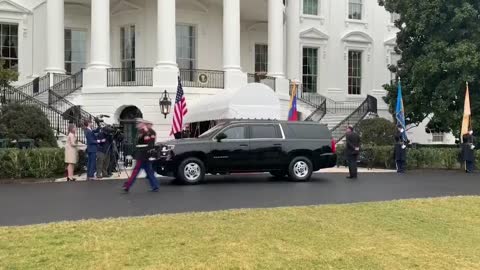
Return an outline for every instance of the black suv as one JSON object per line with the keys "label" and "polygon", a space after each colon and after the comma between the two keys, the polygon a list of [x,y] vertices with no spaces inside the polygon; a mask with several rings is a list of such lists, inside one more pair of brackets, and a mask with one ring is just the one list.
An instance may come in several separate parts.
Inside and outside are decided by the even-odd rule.
{"label": "black suv", "polygon": [[156,145],[157,157],[154,166],[159,174],[165,176],[172,176],[185,184],[198,184],[204,179],[206,173],[215,174],[223,174],[241,172],[270,172],[273,176],[280,177],[288,176],[292,181],[308,181],[314,171],[324,168],[335,167],[337,159],[335,145],[327,126],[312,122],[260,121],[246,121],[234,120],[219,124],[198,137],[193,139],[174,140]]}

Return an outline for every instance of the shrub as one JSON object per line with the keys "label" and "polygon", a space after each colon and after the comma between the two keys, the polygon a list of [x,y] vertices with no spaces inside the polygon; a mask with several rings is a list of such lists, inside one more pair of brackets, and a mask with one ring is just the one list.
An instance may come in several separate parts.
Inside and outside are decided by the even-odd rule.
{"label": "shrub", "polygon": [[47,178],[62,175],[65,169],[64,158],[64,149],[46,148],[40,149],[30,149],[26,150],[12,149],[5,149],[0,151],[0,178]]}
{"label": "shrub", "polygon": [[12,140],[27,139],[33,139],[35,142],[35,146],[40,147],[56,147],[57,143],[53,131],[50,127],[49,121],[43,112],[38,108],[34,106],[21,104],[13,104],[2,107],[0,113],[0,123],[2,123],[0,128],[1,136]]}
{"label": "shrub", "polygon": [[[28,149],[24,150],[16,149],[4,149],[0,150],[0,178],[7,179],[34,178],[49,178],[63,176],[65,168],[64,159],[64,149],[54,148],[38,148],[36,149]],[[79,161],[77,165],[77,170],[82,168],[85,163],[85,156],[82,151],[79,154]]]}
{"label": "shrub", "polygon": [[387,145],[391,145],[394,141],[394,137],[396,130],[395,124],[391,122],[384,118],[375,118],[363,120],[358,124],[357,128],[362,142],[367,145],[380,145],[382,146]]}

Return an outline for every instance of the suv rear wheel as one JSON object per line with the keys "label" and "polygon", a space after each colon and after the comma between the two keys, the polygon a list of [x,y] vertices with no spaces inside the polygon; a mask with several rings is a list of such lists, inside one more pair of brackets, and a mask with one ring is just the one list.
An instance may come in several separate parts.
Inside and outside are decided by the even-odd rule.
{"label": "suv rear wheel", "polygon": [[178,179],[185,184],[193,185],[199,183],[203,181],[205,176],[205,167],[203,162],[199,159],[191,157],[193,158],[187,158],[181,162],[179,168],[178,166],[177,179]]}
{"label": "suv rear wheel", "polygon": [[311,176],[313,172],[313,168],[311,160],[309,158],[302,156],[293,159],[290,163],[288,172],[290,180],[298,182],[306,181],[310,180]]}

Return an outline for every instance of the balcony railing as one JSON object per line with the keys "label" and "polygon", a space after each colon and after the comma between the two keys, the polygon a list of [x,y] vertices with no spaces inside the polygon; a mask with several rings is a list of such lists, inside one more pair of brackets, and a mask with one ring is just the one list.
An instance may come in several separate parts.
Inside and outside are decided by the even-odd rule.
{"label": "balcony railing", "polygon": [[267,75],[255,73],[257,74],[248,73],[248,83],[261,83],[267,85],[275,91],[276,89],[276,82],[275,77],[265,76]]}
{"label": "balcony railing", "polygon": [[180,69],[180,76],[182,83],[184,87],[207,88],[215,88],[224,89],[224,72],[222,71],[211,70],[193,69]]}
{"label": "balcony railing", "polygon": [[17,88],[20,91],[30,96],[33,96],[39,93],[41,93],[47,90],[50,86],[50,73],[47,73],[45,76],[36,78],[32,81],[28,83]]}
{"label": "balcony railing", "polygon": [[153,86],[153,68],[134,68],[130,69],[124,68],[111,68],[107,70],[107,86],[111,87],[132,86],[130,87],[139,86]]}

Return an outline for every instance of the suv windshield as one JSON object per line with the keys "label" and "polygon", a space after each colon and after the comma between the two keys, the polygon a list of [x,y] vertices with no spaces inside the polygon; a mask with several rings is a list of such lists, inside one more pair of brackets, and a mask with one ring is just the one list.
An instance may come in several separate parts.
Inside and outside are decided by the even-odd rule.
{"label": "suv windshield", "polygon": [[223,125],[218,125],[208,130],[199,136],[198,138],[208,138],[210,137],[219,130],[225,126]]}

